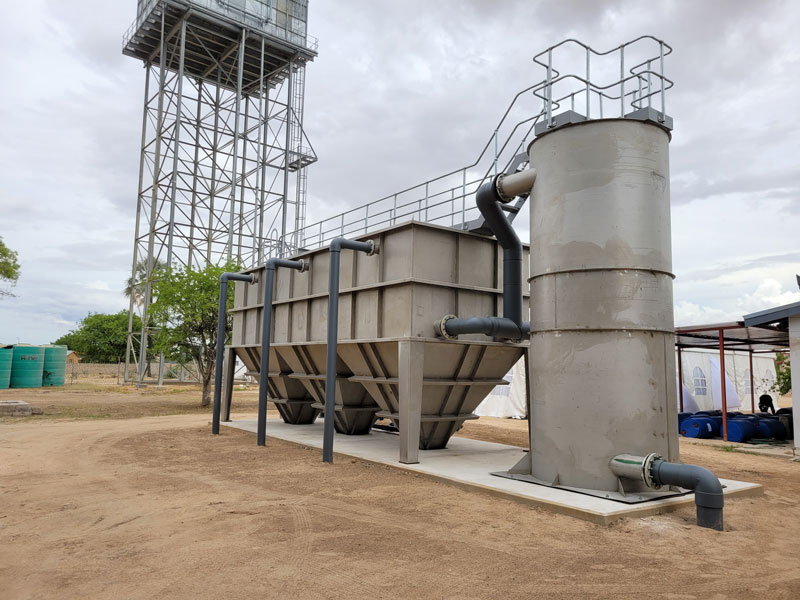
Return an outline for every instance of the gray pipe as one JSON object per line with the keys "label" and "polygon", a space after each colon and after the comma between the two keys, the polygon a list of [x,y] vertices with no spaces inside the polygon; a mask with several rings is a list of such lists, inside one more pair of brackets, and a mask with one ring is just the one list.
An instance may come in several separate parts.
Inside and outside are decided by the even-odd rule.
{"label": "gray pipe", "polygon": [[503,317],[486,317],[456,318],[452,315],[445,316],[439,323],[435,324],[438,333],[447,338],[454,338],[460,334],[482,333],[493,337],[520,341],[529,331],[529,327],[523,327],[523,277],[522,273],[523,257],[522,243],[500,206],[508,202],[514,197],[509,194],[524,195],[529,194],[536,177],[536,171],[531,168],[526,171],[508,176],[501,174],[479,187],[476,196],[476,204],[485,221],[503,249]]}
{"label": "gray pipe", "polygon": [[433,325],[437,334],[448,339],[456,339],[459,334],[469,334],[480,333],[491,337],[514,340],[520,340],[530,332],[530,322],[524,322],[520,325],[515,324],[511,319],[496,317],[480,317],[458,318],[454,315],[447,315],[441,320]]}
{"label": "gray pipe", "polygon": [[618,455],[611,459],[609,466],[616,476],[643,481],[650,488],[656,489],[664,485],[672,485],[693,490],[695,498],[697,525],[703,527],[723,531],[723,510],[724,502],[722,485],[717,477],[707,469],[694,465],[670,463],[654,453],[643,457],[628,455]]}
{"label": "gray pipe", "polygon": [[226,335],[227,307],[227,293],[229,281],[243,281],[253,284],[256,277],[252,274],[246,275],[238,273],[230,273],[226,272],[221,275],[220,280],[220,289],[218,311],[218,320],[216,354],[214,394],[212,425],[212,434],[219,434],[220,426],[221,398],[222,376],[224,348]]}
{"label": "gray pipe", "polygon": [[270,258],[265,264],[265,278],[263,298],[261,350],[261,355],[259,375],[259,393],[257,439],[257,445],[265,446],[267,411],[269,368],[269,356],[271,337],[272,304],[275,270],[279,267],[294,269],[302,272],[307,270],[307,263],[302,260],[290,260],[278,258]]}
{"label": "gray pipe", "polygon": [[323,455],[323,462],[333,463],[334,414],[335,410],[336,372],[338,337],[338,318],[340,255],[342,249],[348,249],[364,252],[370,256],[376,253],[377,249],[373,241],[362,242],[350,240],[343,238],[335,238],[330,246],[328,323],[326,357],[326,374],[324,420]]}

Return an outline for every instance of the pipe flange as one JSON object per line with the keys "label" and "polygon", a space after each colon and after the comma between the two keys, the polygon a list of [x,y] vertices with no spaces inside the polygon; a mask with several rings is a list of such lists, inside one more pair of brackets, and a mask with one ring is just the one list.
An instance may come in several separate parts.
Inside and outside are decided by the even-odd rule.
{"label": "pipe flange", "polygon": [[506,194],[503,189],[502,182],[506,175],[505,173],[501,173],[496,176],[494,183],[496,193],[498,198],[502,203],[507,204],[513,200],[514,198]]}
{"label": "pipe flange", "polygon": [[654,481],[652,474],[652,469],[653,463],[657,460],[663,460],[662,456],[656,453],[651,453],[646,455],[642,465],[643,477],[644,482],[647,487],[656,490],[660,489],[662,486]]}
{"label": "pipe flange", "polygon": [[366,240],[370,247],[370,249],[367,253],[366,252],[367,256],[372,256],[379,253],[379,247],[377,243],[373,240]]}
{"label": "pipe flange", "polygon": [[298,259],[298,263],[299,261],[301,265],[299,271],[300,273],[305,272],[309,270],[310,266],[310,261],[308,261],[304,259]]}
{"label": "pipe flange", "polygon": [[449,314],[444,316],[441,320],[435,322],[434,327],[437,333],[442,337],[446,339],[453,340],[457,340],[459,337],[452,335],[448,334],[446,330],[446,322],[453,319],[457,319],[457,316],[453,314]]}

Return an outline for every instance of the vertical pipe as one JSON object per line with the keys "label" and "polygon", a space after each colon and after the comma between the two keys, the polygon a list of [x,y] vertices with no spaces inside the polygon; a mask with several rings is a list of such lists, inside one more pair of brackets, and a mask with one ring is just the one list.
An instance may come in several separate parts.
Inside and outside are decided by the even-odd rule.
{"label": "vertical pipe", "polygon": [[334,432],[336,372],[338,333],[339,274],[340,268],[340,249],[335,240],[330,249],[329,280],[328,325],[326,356],[326,373],[323,446],[323,462],[333,463],[333,442]]}
{"label": "vertical pipe", "polygon": [[749,351],[750,383],[751,407],[751,413],[755,413],[754,396],[754,381],[753,358],[753,351],[751,348]]}
{"label": "vertical pipe", "polygon": [[647,81],[648,103],[648,108],[650,108],[652,103],[652,74],[651,70],[652,68],[650,59],[647,63]]}
{"label": "vertical pipe", "polygon": [[727,428],[727,408],[726,385],[725,359],[724,348],[724,333],[722,329],[719,329],[718,334],[719,334],[720,370],[720,377],[722,409],[722,428],[723,440],[728,441]]}
{"label": "vertical pipe", "polygon": [[270,361],[269,356],[271,341],[272,304],[275,272],[278,267],[291,268],[300,271],[305,270],[307,264],[303,261],[287,260],[274,257],[268,260],[265,266],[265,273],[263,297],[261,341],[261,355],[259,371],[259,392],[257,438],[257,443],[260,447],[265,445],[267,414],[269,367]]}
{"label": "vertical pipe", "polygon": [[364,252],[372,256],[376,251],[374,241],[362,242],[338,238],[333,240],[330,247],[328,315],[328,324],[326,354],[326,372],[325,395],[323,453],[323,462],[333,463],[334,420],[336,391],[338,331],[339,280],[340,266],[340,255],[343,248]]}
{"label": "vertical pipe", "polygon": [[222,370],[225,340],[226,335],[227,301],[228,280],[225,274],[221,277],[218,310],[217,342],[215,368],[214,398],[213,403],[212,428],[212,434],[216,435],[219,434],[221,405]]}
{"label": "vertical pipe", "polygon": [[261,355],[259,375],[258,419],[257,432],[257,445],[265,447],[269,372],[271,336],[272,300],[273,296],[274,278],[275,269],[270,264],[269,260],[265,270],[265,277],[263,295],[261,346]]}
{"label": "vertical pipe", "polygon": [[678,360],[679,389],[678,391],[680,412],[684,412],[684,404],[682,390],[683,392],[683,385],[684,377],[683,379],[682,356],[682,349],[679,344],[677,348]]}
{"label": "vertical pipe", "polygon": [[214,393],[212,424],[212,434],[219,434],[220,424],[222,383],[224,351],[227,327],[227,297],[229,281],[244,281],[252,284],[255,279],[253,275],[244,275],[236,273],[223,273],[220,278],[220,288],[218,308],[218,315],[216,349]]}

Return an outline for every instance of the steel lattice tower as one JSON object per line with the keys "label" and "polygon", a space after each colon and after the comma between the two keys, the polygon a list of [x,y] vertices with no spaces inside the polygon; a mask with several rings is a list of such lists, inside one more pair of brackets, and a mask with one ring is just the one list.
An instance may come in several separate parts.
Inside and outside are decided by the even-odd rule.
{"label": "steel lattice tower", "polygon": [[[125,381],[130,363],[138,361],[137,382],[145,378],[148,319],[153,273],[159,265],[198,267],[233,260],[247,268],[271,256],[287,254],[304,243],[296,238],[305,221],[306,167],[317,159],[303,131],[304,66],[316,56],[316,40],[306,34],[308,0],[139,0],[137,17],[123,39],[123,54],[142,60],[146,71],[132,276],[132,282],[140,284],[131,293]],[[133,330],[133,315],[140,311],[144,325],[141,331]]]}

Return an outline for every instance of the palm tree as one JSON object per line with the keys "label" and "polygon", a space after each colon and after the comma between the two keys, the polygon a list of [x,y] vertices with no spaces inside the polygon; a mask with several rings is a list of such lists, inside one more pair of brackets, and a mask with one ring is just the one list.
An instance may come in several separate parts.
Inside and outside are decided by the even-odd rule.
{"label": "palm tree", "polygon": [[[145,291],[147,275],[147,262],[144,260],[139,260],[136,264],[132,275],[127,279],[124,294],[127,298],[133,297],[134,304],[141,309],[145,300]],[[155,273],[166,269],[166,263],[159,260],[154,261],[151,273],[151,280]]]}

